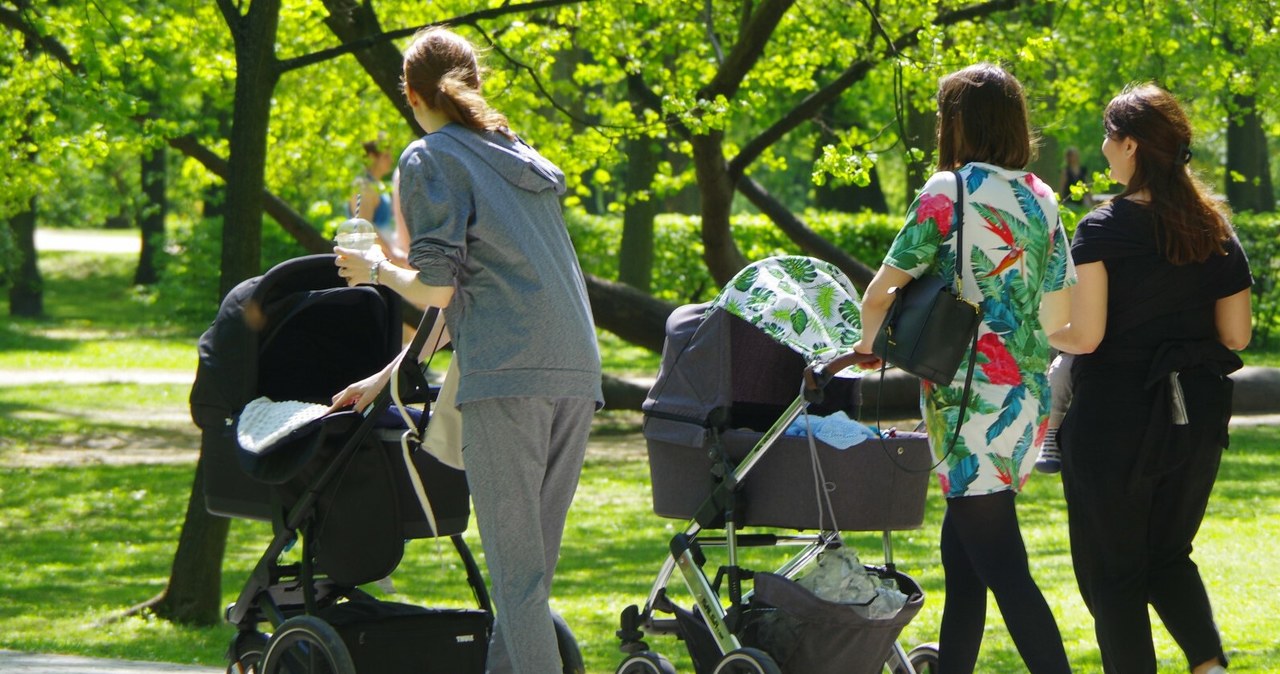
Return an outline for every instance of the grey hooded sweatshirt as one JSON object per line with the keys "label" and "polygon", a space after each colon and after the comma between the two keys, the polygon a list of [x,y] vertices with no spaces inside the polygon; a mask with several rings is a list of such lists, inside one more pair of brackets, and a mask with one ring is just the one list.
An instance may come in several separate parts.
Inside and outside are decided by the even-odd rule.
{"label": "grey hooded sweatshirt", "polygon": [[452,123],[410,144],[401,156],[399,184],[401,210],[412,237],[409,260],[419,271],[419,280],[427,285],[453,287],[456,291],[445,315],[454,343],[460,376],[457,403],[497,397],[589,398],[603,405],[600,357],[584,280],[564,222],[559,199],[566,189],[562,171],[525,143]]}

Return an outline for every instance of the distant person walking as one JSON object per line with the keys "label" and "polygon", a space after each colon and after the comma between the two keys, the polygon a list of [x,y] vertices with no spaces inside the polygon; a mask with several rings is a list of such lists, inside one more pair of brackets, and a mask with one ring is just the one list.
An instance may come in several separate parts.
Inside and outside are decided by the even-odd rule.
{"label": "distant person walking", "polygon": [[[1062,203],[1092,208],[1093,204],[1092,197],[1088,190],[1088,168],[1081,163],[1080,151],[1074,147],[1069,147],[1065,152],[1064,160],[1065,164],[1062,174],[1059,180],[1058,193]],[[1077,185],[1081,186],[1086,189],[1081,197],[1074,197],[1072,188]]]}
{"label": "distant person walking", "polygon": [[348,202],[348,212],[351,217],[363,218],[373,224],[377,232],[380,244],[386,254],[394,260],[401,261],[405,260],[404,250],[408,242],[400,241],[393,211],[393,187],[386,181],[393,168],[393,159],[389,150],[385,147],[386,139],[381,136],[376,140],[365,141],[362,145],[365,155],[365,168],[353,181],[354,193]]}

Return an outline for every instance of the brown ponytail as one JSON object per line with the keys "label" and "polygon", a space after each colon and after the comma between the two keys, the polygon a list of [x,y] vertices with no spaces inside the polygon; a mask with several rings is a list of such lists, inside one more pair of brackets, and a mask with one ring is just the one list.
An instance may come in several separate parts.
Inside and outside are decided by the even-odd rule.
{"label": "brown ponytail", "polygon": [[508,118],[489,106],[481,92],[481,70],[474,48],[466,39],[443,27],[430,27],[418,32],[404,54],[404,84],[406,91],[411,89],[433,109],[440,110],[451,120],[473,129],[500,133],[510,138],[514,137],[508,127]]}

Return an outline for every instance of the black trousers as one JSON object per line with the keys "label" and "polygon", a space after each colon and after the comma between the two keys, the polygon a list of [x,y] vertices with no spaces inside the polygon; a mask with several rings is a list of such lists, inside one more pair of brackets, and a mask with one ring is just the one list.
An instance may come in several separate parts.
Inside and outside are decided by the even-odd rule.
{"label": "black trousers", "polygon": [[1008,630],[1029,672],[1033,674],[1063,674],[1071,671],[1056,623],[1049,606],[1031,576],[1026,551],[1016,516],[1014,491],[1006,491],[993,494],[948,499],[942,527],[941,548],[946,590],[939,641],[939,674],[969,674],[974,672],[984,630],[988,589],[994,596]]}
{"label": "black trousers", "polygon": [[[1220,464],[1222,449],[1214,444],[1197,442],[1196,449],[1180,453],[1177,465],[1161,466],[1158,474],[1147,476],[1145,458],[1139,455],[1146,409],[1134,409],[1134,400],[1142,400],[1143,392],[1113,376],[1077,378],[1073,405],[1058,436],[1063,448],[1063,479],[1068,508],[1072,559],[1080,592],[1095,621],[1095,631],[1107,674],[1155,674],[1157,668],[1147,604],[1154,608],[1192,666],[1214,659],[1227,664],[1205,586],[1190,555]],[[1189,386],[1188,394],[1200,392]],[[1115,414],[1126,409],[1132,414]]]}

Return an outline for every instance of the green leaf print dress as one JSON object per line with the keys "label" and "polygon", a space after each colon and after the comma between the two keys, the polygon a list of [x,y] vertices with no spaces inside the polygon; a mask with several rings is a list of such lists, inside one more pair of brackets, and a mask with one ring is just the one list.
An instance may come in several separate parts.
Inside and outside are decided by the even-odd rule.
{"label": "green leaf print dress", "polygon": [[[1042,295],[1075,284],[1075,273],[1053,190],[1032,173],[973,162],[959,170],[966,192],[964,217],[968,268],[963,270],[964,297],[981,303],[985,315],[979,333],[972,392],[965,421],[954,449],[937,468],[943,493],[947,498],[1022,489],[1046,430],[1050,400],[1047,373],[1050,349],[1038,317]],[[930,178],[908,212],[906,221],[882,263],[917,277],[934,270],[953,278],[956,262],[954,227],[962,221],[956,211],[957,187],[953,172],[940,172]],[[964,378],[959,377],[952,387],[922,382],[922,411],[935,455],[944,450],[959,417]]]}

